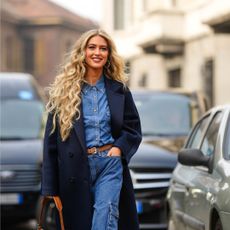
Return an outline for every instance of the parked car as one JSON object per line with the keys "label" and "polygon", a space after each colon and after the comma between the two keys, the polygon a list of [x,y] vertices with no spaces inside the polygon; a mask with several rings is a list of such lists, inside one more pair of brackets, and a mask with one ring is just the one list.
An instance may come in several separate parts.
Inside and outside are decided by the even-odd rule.
{"label": "parked car", "polygon": [[205,97],[201,94],[197,92],[179,91],[148,91],[134,91],[133,95],[137,108],[139,112],[142,126],[143,140],[137,152],[131,160],[129,166],[134,187],[137,208],[141,229],[162,229],[167,227],[166,200],[166,195],[173,170],[177,162],[177,152],[182,146],[189,131],[198,119],[207,109],[207,103]]}
{"label": "parked car", "polygon": [[213,108],[202,117],[197,123],[190,134],[184,148],[179,152],[178,159],[179,162],[175,169],[170,183],[170,187],[167,196],[169,219],[169,230],[199,229],[208,230],[228,230],[230,222],[230,104],[223,106]]}
{"label": "parked car", "polygon": [[21,220],[35,217],[36,208],[38,204],[40,189],[40,183],[42,152],[42,141],[45,117],[44,116],[44,97],[40,88],[36,82],[33,76],[23,73],[0,73],[0,108],[0,126],[1,130],[0,134],[1,142],[0,181],[1,185],[0,187],[1,197],[0,201],[1,207],[1,216],[3,221],[8,219],[12,222],[12,218]]}

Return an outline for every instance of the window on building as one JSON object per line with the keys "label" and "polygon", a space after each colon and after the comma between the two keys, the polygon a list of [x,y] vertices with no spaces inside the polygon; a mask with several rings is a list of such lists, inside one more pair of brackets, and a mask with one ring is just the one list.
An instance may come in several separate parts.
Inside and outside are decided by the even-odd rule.
{"label": "window on building", "polygon": [[36,69],[36,74],[40,75],[44,74],[44,72],[46,64],[45,46],[45,41],[42,39],[36,39],[35,43],[34,44],[34,65]]}
{"label": "window on building", "polygon": [[114,28],[115,30],[119,30],[124,28],[124,0],[115,0],[113,1],[114,7],[113,6],[114,12]]}
{"label": "window on building", "polygon": [[168,86],[171,87],[180,87],[181,85],[181,69],[179,68],[171,70],[168,73]]}
{"label": "window on building", "polygon": [[32,73],[34,70],[34,42],[33,38],[27,37],[25,38],[24,39],[24,68],[26,72]]}
{"label": "window on building", "polygon": [[209,59],[204,64],[202,70],[202,79],[204,92],[207,96],[210,102],[211,106],[213,105],[213,87],[214,69],[214,64],[213,60]]}
{"label": "window on building", "polygon": [[8,71],[14,70],[13,69],[13,41],[12,37],[7,37],[6,40],[6,67]]}
{"label": "window on building", "polygon": [[146,87],[147,85],[147,74],[146,73],[142,74],[142,75],[139,81],[139,86],[142,87]]}

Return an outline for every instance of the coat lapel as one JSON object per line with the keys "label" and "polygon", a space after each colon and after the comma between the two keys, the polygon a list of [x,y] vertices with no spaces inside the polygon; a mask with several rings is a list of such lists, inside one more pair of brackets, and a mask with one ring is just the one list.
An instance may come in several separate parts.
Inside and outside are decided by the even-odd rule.
{"label": "coat lapel", "polygon": [[75,132],[83,149],[86,153],[86,147],[85,136],[84,125],[83,120],[82,105],[80,107],[80,118],[77,120],[75,120],[74,124],[73,124]]}
{"label": "coat lapel", "polygon": [[115,81],[113,81],[105,77],[105,83],[107,96],[109,108],[110,108],[111,116],[111,129],[114,137],[116,137],[119,133],[122,126],[123,117],[124,109],[124,94],[120,93],[122,90],[120,89],[124,86]]}

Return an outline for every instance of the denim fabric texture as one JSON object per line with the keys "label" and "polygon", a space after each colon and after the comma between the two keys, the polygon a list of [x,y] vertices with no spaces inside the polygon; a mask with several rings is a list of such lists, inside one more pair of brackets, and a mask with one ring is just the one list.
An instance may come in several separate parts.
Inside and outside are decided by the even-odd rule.
{"label": "denim fabric texture", "polygon": [[81,97],[82,95],[83,114],[83,118],[85,131],[86,143],[87,148],[96,147],[103,146],[101,145],[109,144],[114,142],[111,132],[111,123],[110,121],[111,117],[106,94],[105,90],[104,75],[97,81],[96,85],[92,86],[86,83],[83,85],[82,92]]}
{"label": "denim fabric texture", "polygon": [[[91,230],[118,230],[118,222],[119,214],[118,207],[122,182],[122,165],[120,157],[107,157],[108,151],[99,152],[88,156],[89,167],[90,165],[92,195],[94,200],[92,226]],[[87,148],[103,146],[114,142],[111,132],[111,117],[105,90],[104,75],[97,81],[96,85],[92,86],[86,83],[84,85],[82,91],[83,119],[85,131],[86,144]]]}
{"label": "denim fabric texture", "polygon": [[94,199],[94,210],[91,230],[118,230],[118,224],[119,212],[118,208],[121,188],[122,186],[122,173],[123,169],[120,156],[115,156],[109,157],[107,156],[108,150],[88,156],[88,158],[91,174],[92,191],[92,195]]}

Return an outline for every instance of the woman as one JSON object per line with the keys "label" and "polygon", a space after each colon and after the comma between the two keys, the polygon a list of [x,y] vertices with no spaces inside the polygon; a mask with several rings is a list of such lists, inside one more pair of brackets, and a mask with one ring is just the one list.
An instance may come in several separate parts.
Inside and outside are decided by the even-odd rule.
{"label": "woman", "polygon": [[47,107],[49,113],[46,128],[44,143],[44,152],[42,176],[42,195],[47,196],[59,195],[63,204],[63,213],[66,230],[134,230],[139,229],[132,184],[128,168],[130,159],[136,151],[141,141],[141,130],[139,117],[130,92],[125,83],[126,79],[124,71],[124,63],[117,53],[114,43],[110,37],[102,30],[90,30],[82,35],[75,45],[68,62],[49,89],[50,98]]}

